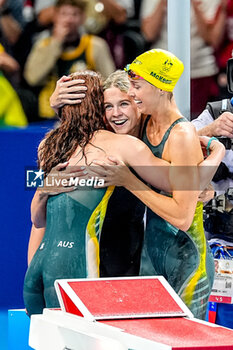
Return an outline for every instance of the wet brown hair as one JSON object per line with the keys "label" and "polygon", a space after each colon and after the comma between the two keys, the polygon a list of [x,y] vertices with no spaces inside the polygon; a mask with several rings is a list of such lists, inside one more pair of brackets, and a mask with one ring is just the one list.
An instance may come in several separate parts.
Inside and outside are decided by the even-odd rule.
{"label": "wet brown hair", "polygon": [[88,89],[85,97],[80,104],[68,105],[63,106],[60,111],[60,120],[61,122],[57,129],[51,131],[46,135],[41,144],[38,151],[39,165],[45,172],[47,175],[51,170],[51,169],[59,163],[67,161],[75,151],[79,145],[82,149],[83,155],[85,158],[85,146],[89,143],[93,136],[94,132],[101,129],[105,129],[104,118],[104,101],[103,90],[100,76],[96,73],[91,71],[85,71],[72,74],[69,76],[73,79],[83,79]]}

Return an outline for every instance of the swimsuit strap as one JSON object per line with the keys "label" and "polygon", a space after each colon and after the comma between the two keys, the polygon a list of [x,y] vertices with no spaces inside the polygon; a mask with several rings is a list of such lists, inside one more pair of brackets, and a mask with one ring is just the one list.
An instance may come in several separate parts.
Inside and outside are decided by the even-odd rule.
{"label": "swimsuit strap", "polygon": [[162,140],[161,143],[165,143],[167,140],[173,127],[177,124],[181,122],[187,122],[187,119],[183,117],[180,118],[174,121],[171,125],[167,130],[164,135]]}
{"label": "swimsuit strap", "polygon": [[148,116],[144,124],[142,135],[142,140],[146,143],[153,153],[156,156],[161,158],[164,147],[165,144],[168,138],[173,127],[177,124],[181,122],[188,122],[188,120],[186,118],[182,117],[174,121],[167,130],[164,135],[160,143],[157,145],[156,146],[152,145],[147,136],[146,129],[151,116]]}

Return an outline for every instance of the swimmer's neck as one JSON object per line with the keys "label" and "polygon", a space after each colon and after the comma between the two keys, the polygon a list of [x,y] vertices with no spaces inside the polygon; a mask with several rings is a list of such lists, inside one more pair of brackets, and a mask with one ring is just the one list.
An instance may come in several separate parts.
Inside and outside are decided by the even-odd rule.
{"label": "swimmer's neck", "polygon": [[163,129],[167,129],[174,121],[182,117],[183,117],[177,106],[175,101],[174,98],[170,101],[171,102],[159,107],[151,113],[150,123],[149,123],[148,127],[152,128],[156,131]]}
{"label": "swimmer's neck", "polygon": [[134,126],[136,127],[126,134],[133,136],[137,138],[139,138],[141,126],[141,124],[140,124],[136,126]]}

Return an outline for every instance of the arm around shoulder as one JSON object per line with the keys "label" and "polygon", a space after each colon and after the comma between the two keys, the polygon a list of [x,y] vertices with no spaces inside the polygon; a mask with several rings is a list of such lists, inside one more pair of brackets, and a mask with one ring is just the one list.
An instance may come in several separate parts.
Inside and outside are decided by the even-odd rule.
{"label": "arm around shoulder", "polygon": [[143,184],[135,192],[130,183],[128,189],[147,205],[151,210],[176,227],[182,230],[187,230],[190,226],[192,222],[197,202],[199,191],[197,190],[199,187],[199,177],[197,164],[199,163],[202,158],[200,144],[193,126],[188,125],[186,126],[179,126],[178,130],[170,135],[169,142],[169,154],[171,165],[169,168],[169,179],[172,189],[172,197],[167,197],[150,190]]}

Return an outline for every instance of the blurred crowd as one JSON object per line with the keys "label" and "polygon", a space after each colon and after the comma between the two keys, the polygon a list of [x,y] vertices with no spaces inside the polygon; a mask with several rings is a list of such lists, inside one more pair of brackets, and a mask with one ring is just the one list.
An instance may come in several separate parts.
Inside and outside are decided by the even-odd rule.
{"label": "blurred crowd", "polygon": [[[54,117],[54,113],[49,104],[49,97],[54,89],[57,79],[64,75],[80,70],[91,69],[99,72],[105,78],[116,69],[121,69],[138,55],[150,48],[167,48],[167,0],[24,0],[0,0],[0,127],[7,126],[25,126],[30,123],[46,120]],[[207,102],[229,97],[227,90],[226,68],[227,60],[232,57],[233,41],[233,0],[191,0],[191,119],[196,118],[205,107]]]}

